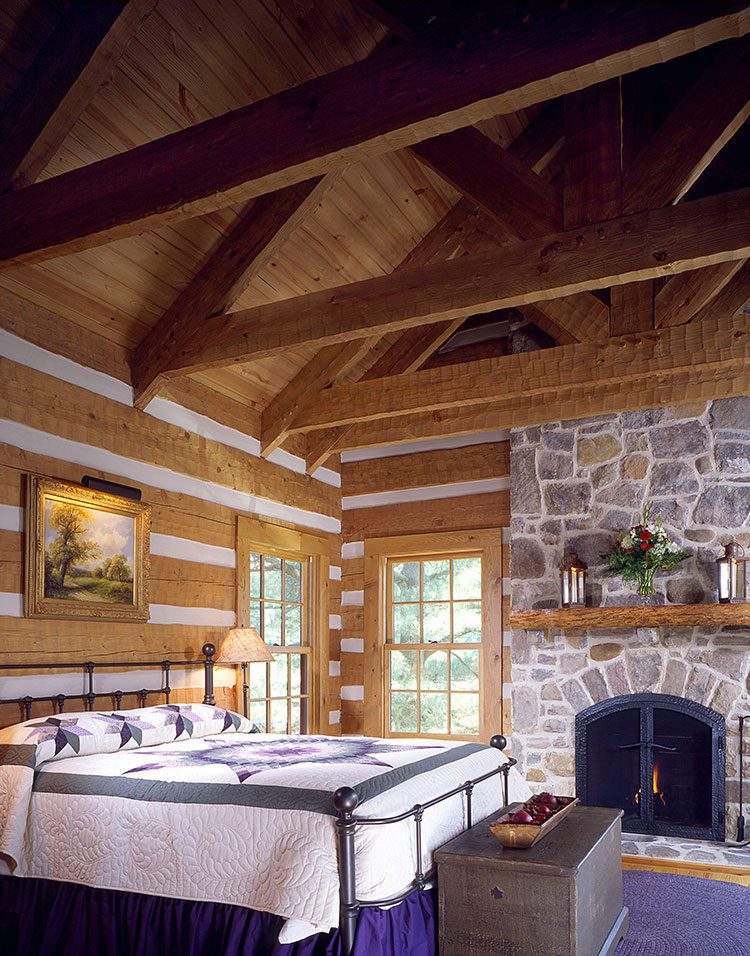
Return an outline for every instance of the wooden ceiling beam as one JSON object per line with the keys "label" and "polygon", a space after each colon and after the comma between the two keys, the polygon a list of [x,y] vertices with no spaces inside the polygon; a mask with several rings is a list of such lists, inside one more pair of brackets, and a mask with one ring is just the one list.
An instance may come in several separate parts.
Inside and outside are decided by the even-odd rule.
{"label": "wooden ceiling beam", "polygon": [[553,349],[522,353],[362,383],[345,384],[325,391],[302,413],[295,426],[300,432],[356,423],[373,419],[522,399],[545,401],[560,390],[637,383],[663,375],[673,375],[689,370],[709,375],[721,371],[729,372],[750,364],[750,317],[728,316],[643,334],[614,338],[603,344],[580,343]]}
{"label": "wooden ceiling beam", "polygon": [[696,181],[719,151],[750,115],[750,38],[744,37],[721,46],[712,62],[637,156],[631,168],[625,172],[623,187],[623,212],[627,214],[679,201]]}
{"label": "wooden ceiling beam", "polygon": [[240,218],[207,259],[196,275],[152,328],[134,352],[132,373],[136,407],[144,408],[164,385],[164,373],[169,367],[178,349],[199,340],[209,318],[227,311],[245,291],[253,277],[275,256],[292,233],[315,209],[332,182],[332,177],[325,177],[290,186],[278,192],[259,197]]}
{"label": "wooden ceiling beam", "polygon": [[537,398],[514,399],[492,404],[420,413],[363,422],[351,426],[346,430],[342,448],[349,450],[390,445],[437,437],[456,436],[491,430],[502,430],[640,409],[748,394],[750,390],[750,374],[745,367],[729,373],[706,374],[702,371],[689,371],[670,376],[653,376],[636,388],[630,383],[568,389],[546,396],[542,402]]}
{"label": "wooden ceiling beam", "polygon": [[468,256],[354,283],[350,285],[216,318],[208,323],[199,345],[181,350],[175,360],[171,375],[195,369],[219,367],[272,355],[300,345],[325,345],[523,304],[568,296],[577,292],[667,275],[750,256],[750,189],[744,189],[522,242],[481,256]]}
{"label": "wooden ceiling beam", "polygon": [[373,155],[385,153],[502,114],[506,114],[613,77],[675,58],[707,45],[744,34],[748,28],[745,0],[716,0],[708,6],[698,0],[669,4],[615,1],[606,5],[556,5],[543,15],[489,22],[484,14],[460,29],[436,30],[337,71],[139,147],[0,198],[0,261],[6,264],[35,261],[74,252],[253,198],[324,174]]}
{"label": "wooden ceiling beam", "polygon": [[744,265],[742,260],[721,263],[675,276],[668,281],[659,292],[654,301],[655,325],[658,329],[687,323],[715,298],[732,278]]}
{"label": "wooden ceiling beam", "polygon": [[130,41],[156,4],[156,0],[99,0],[94,4],[74,3],[65,11],[59,24],[41,49],[0,115],[0,194],[10,187],[17,189],[35,182],[101,85],[105,82]]}
{"label": "wooden ceiling beam", "polygon": [[545,180],[507,150],[472,126],[416,144],[412,150],[418,157],[492,218],[500,229],[522,239],[558,231],[562,228],[562,196],[557,188]]}

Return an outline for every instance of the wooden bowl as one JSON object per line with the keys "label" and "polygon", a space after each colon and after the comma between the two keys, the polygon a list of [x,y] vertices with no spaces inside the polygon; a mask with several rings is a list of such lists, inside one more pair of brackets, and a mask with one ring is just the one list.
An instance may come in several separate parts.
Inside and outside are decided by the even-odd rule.
{"label": "wooden bowl", "polygon": [[517,849],[523,849],[531,847],[557,826],[560,822],[578,802],[578,798],[574,798],[564,806],[554,810],[550,817],[542,825],[526,824],[517,824],[509,822],[509,817],[523,807],[523,803],[513,803],[497,821],[489,825],[489,828],[497,840],[505,847]]}

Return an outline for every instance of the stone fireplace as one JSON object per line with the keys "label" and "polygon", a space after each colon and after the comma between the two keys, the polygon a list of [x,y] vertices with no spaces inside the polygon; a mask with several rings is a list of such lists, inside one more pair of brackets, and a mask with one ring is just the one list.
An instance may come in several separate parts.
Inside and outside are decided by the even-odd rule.
{"label": "stone fireplace", "polygon": [[[715,603],[715,559],[731,538],[750,548],[750,397],[617,414],[516,430],[511,435],[511,596],[513,609],[559,607],[559,565],[565,551],[572,547],[589,566],[588,605]],[[644,803],[626,806],[635,833],[663,833],[673,824],[679,837],[687,832],[653,803],[660,798],[653,788],[654,744],[686,746],[685,757],[698,781],[677,780],[681,800],[693,793],[697,815],[682,824],[692,833],[715,839],[735,837],[739,804],[739,714],[750,714],[750,632],[747,628],[639,627],[511,632],[512,749],[532,787],[570,794],[581,786],[589,755],[581,767],[581,728],[593,726],[590,716],[608,714],[614,701],[633,704],[656,695],[683,703],[686,716],[701,717],[715,752],[706,756],[706,736],[696,731],[693,741],[674,716],[659,718],[657,740],[638,706],[638,736],[633,725],[619,730],[622,745],[636,744],[639,758],[627,765],[637,778],[627,783]],[[636,523],[646,502],[691,556],[676,572],[656,576],[656,595],[639,599],[634,586],[604,575],[606,564],[601,555],[612,547],[614,534]],[[745,779],[750,778],[750,756],[745,756]],[[724,778],[714,785],[714,767]],[[706,780],[711,812],[706,811]]]}

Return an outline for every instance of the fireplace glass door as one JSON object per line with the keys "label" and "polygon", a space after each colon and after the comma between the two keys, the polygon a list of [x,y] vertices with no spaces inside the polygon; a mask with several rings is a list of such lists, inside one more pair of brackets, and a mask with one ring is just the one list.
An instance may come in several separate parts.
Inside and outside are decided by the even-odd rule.
{"label": "fireplace glass door", "polygon": [[724,790],[725,786],[724,721],[720,715],[691,701],[664,695],[643,694],[625,696],[597,704],[578,715],[576,721],[577,793],[582,802],[590,806],[618,807],[623,809],[623,831],[724,840]]}

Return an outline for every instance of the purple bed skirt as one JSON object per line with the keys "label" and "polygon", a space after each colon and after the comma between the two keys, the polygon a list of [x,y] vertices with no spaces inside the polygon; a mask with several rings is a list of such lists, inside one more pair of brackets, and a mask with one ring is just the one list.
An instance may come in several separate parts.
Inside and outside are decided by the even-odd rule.
{"label": "purple bed skirt", "polygon": [[[229,904],[186,901],[44,880],[0,876],[0,951],[6,956],[187,956],[341,956],[341,946],[339,930],[284,946],[277,939],[283,918]],[[435,898],[432,891],[415,892],[400,904],[388,910],[364,909],[360,914],[354,948],[354,956],[437,956],[437,930]]]}

